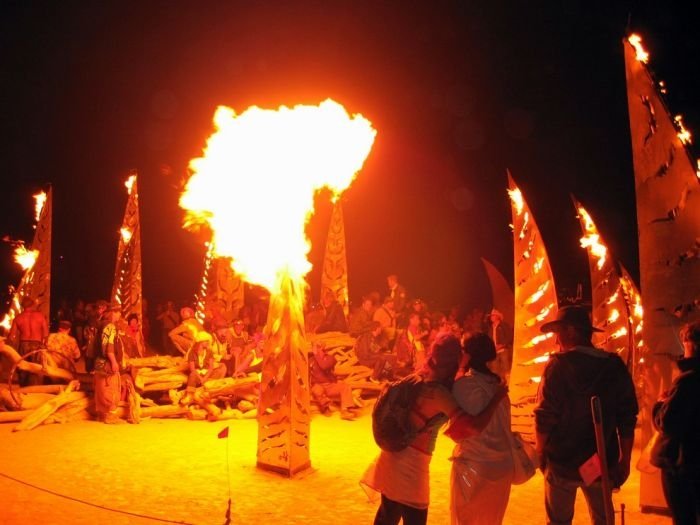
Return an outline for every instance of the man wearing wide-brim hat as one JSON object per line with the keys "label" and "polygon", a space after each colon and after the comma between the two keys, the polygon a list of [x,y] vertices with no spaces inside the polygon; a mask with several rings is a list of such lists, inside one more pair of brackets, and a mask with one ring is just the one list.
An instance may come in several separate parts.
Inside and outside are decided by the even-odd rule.
{"label": "man wearing wide-brim hat", "polygon": [[632,379],[625,365],[618,355],[594,347],[591,340],[593,332],[602,331],[592,326],[587,309],[581,306],[568,306],[560,309],[555,320],[544,324],[540,330],[545,333],[554,333],[561,352],[551,355],[540,381],[537,406],[535,410],[536,444],[545,478],[545,503],[548,523],[555,524],[571,523],[574,513],[574,504],[578,488],[583,489],[593,524],[605,524],[605,504],[610,495],[604,495],[600,477],[595,475],[582,477],[580,468],[596,464],[596,447],[595,432],[591,412],[591,397],[598,396],[601,402],[606,453],[612,485],[618,487],[624,483],[629,474],[631,454],[638,407]]}

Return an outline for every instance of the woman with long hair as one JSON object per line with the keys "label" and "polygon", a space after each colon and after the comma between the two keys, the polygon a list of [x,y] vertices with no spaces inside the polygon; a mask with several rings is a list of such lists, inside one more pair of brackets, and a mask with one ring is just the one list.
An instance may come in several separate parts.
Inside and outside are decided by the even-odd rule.
{"label": "woman with long hair", "polygon": [[[455,446],[452,457],[451,488],[451,521],[453,525],[496,525],[502,523],[509,498],[513,474],[513,465],[509,401],[506,396],[500,400],[493,416],[481,433],[463,438]],[[460,372],[452,388],[452,393],[460,408],[468,414],[478,414],[496,398],[503,387],[500,377],[490,370],[488,364],[497,358],[495,343],[486,334],[476,333],[465,339],[463,356]]]}

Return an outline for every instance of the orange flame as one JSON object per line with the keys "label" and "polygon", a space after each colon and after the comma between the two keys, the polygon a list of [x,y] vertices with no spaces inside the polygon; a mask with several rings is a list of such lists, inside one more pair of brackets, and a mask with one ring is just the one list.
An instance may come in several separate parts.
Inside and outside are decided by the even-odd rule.
{"label": "orange flame", "polygon": [[47,194],[42,191],[33,196],[35,200],[35,221],[39,222],[43,208],[47,199]]}
{"label": "orange flame", "polygon": [[38,250],[27,250],[23,243],[19,243],[15,248],[14,255],[14,260],[25,270],[31,269],[34,265],[39,254]]}
{"label": "orange flame", "polygon": [[135,174],[128,177],[124,184],[127,189],[129,195],[131,195],[134,183],[136,180],[136,176]]}
{"label": "orange flame", "polygon": [[522,213],[524,208],[524,200],[520,189],[516,187],[516,188],[512,190],[508,190],[508,194],[516,211],[516,213],[519,217]]}
{"label": "orange flame", "polygon": [[553,337],[555,333],[549,332],[551,333],[541,334],[536,336],[532,338],[529,342],[524,345],[524,348],[531,348],[544,341]]}
{"label": "orange flame", "polygon": [[546,281],[546,282],[539,286],[537,290],[527,299],[524,302],[525,305],[529,305],[534,303],[538,301],[544,294],[550,286],[550,281]]}
{"label": "orange flame", "polygon": [[607,247],[600,242],[600,236],[592,219],[586,210],[582,206],[578,206],[578,213],[583,219],[584,223],[584,227],[588,234],[581,238],[580,241],[581,247],[588,248],[590,252],[597,260],[597,266],[598,270],[602,269],[605,263],[607,252]]}
{"label": "orange flame", "polygon": [[641,37],[637,34],[631,34],[628,38],[628,40],[635,49],[636,55],[636,59],[644,64],[648,63],[649,58],[649,54],[643,47],[641,43],[642,41]]}
{"label": "orange flame", "polygon": [[214,255],[232,257],[233,269],[244,279],[276,292],[279,277],[287,275],[295,281],[301,281],[311,268],[307,255],[311,246],[305,235],[305,226],[313,211],[313,199],[316,192],[325,187],[337,196],[349,186],[370,152],[376,133],[369,121],[360,115],[349,116],[343,106],[329,99],[316,106],[280,107],[277,111],[251,107],[238,116],[231,107],[219,106],[214,117],[216,131],[210,136],[203,157],[191,160],[190,167],[193,172],[180,199],[180,206],[186,210],[185,227],[203,223],[211,228]]}
{"label": "orange flame", "polygon": [[682,115],[677,115],[673,118],[678,130],[677,135],[680,140],[684,145],[688,145],[692,143],[692,135],[689,130],[685,128]]}

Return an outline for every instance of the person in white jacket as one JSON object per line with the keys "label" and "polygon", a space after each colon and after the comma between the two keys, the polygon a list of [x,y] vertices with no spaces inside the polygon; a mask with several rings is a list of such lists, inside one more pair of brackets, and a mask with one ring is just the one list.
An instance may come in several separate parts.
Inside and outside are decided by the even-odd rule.
{"label": "person in white jacket", "polygon": [[[494,525],[502,523],[509,498],[513,475],[513,460],[511,442],[510,401],[506,396],[498,406],[490,422],[481,433],[464,438],[457,443],[452,454],[451,489],[451,524],[456,525]],[[475,333],[464,342],[464,356],[460,373],[452,388],[453,395],[460,408],[467,413],[476,414],[482,411],[501,388],[502,379],[486,366],[497,357],[496,346],[487,334]]]}

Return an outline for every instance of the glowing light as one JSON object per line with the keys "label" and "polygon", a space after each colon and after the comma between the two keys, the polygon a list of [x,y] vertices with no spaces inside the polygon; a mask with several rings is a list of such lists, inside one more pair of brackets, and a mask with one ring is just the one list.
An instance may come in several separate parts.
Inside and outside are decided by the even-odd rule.
{"label": "glowing light", "polygon": [[536,377],[531,377],[530,380],[532,382],[538,384],[541,382],[541,376],[534,376]]}
{"label": "glowing light", "polygon": [[13,314],[11,317],[10,313],[14,313],[14,311],[12,310],[6,314],[5,315],[0,323],[0,327],[4,328],[8,332],[11,328],[12,323],[14,316]]}
{"label": "glowing light", "polygon": [[547,333],[545,334],[541,334],[534,337],[527,343],[524,346],[524,348],[531,348],[553,337],[555,333]]}
{"label": "glowing light", "polygon": [[136,180],[136,174],[129,176],[127,180],[125,182],[125,186],[127,189],[129,195],[131,195],[134,183]]}
{"label": "glowing light", "polygon": [[616,339],[623,336],[627,335],[628,331],[626,327],[621,327],[612,334],[611,333],[610,339]]}
{"label": "glowing light", "polygon": [[648,63],[649,58],[649,54],[644,49],[641,43],[642,41],[641,37],[637,34],[633,34],[628,37],[628,40],[635,49],[636,55],[637,60],[643,63]]}
{"label": "glowing light", "polygon": [[541,285],[529,298],[525,300],[524,304],[529,305],[534,303],[541,299],[542,297],[548,289],[550,285],[550,281],[547,281]]}
{"label": "glowing light", "polygon": [[638,362],[641,364],[643,364],[645,362],[644,357],[641,357]]}
{"label": "glowing light", "polygon": [[667,92],[666,86],[664,81],[659,81],[658,84],[659,90],[662,94],[666,94]]}
{"label": "glowing light", "polygon": [[611,295],[606,302],[608,305],[613,303],[618,300],[619,294],[619,287],[618,290]]}
{"label": "glowing light", "polygon": [[697,162],[697,166],[696,175],[699,180],[700,178],[700,159],[699,159],[695,162]]}
{"label": "glowing light", "polygon": [[517,187],[512,190],[508,189],[508,194],[515,209],[518,216],[522,214],[524,207],[524,200],[521,191]]}
{"label": "glowing light", "polygon": [[133,233],[131,230],[125,227],[120,228],[120,232],[122,239],[125,244],[128,244],[132,237]]}
{"label": "glowing light", "polygon": [[23,243],[19,243],[15,248],[14,256],[14,260],[25,270],[31,269],[34,265],[39,254],[38,250],[27,250]]}
{"label": "glowing light", "polygon": [[607,320],[609,324],[613,323],[618,320],[620,316],[620,312],[616,309],[613,309],[610,313],[608,320]]}
{"label": "glowing light", "polygon": [[544,265],[544,261],[545,261],[544,257],[542,257],[538,259],[533,263],[533,273],[535,273],[536,274],[540,272]]}
{"label": "glowing light", "polygon": [[530,213],[526,212],[525,213],[523,221],[523,225],[520,232],[519,237],[521,240],[524,239],[527,232],[527,228],[529,220],[529,214]]}
{"label": "glowing light", "polygon": [[589,233],[580,239],[581,246],[588,249],[590,254],[597,259],[596,265],[599,271],[602,269],[605,263],[607,251],[607,247],[600,242],[600,236],[592,219],[586,210],[580,205],[578,209],[579,216],[583,219],[585,231]]}
{"label": "glowing light", "polygon": [[42,191],[33,196],[35,200],[35,221],[39,221],[47,198],[47,194]]}
{"label": "glowing light", "polygon": [[[337,196],[349,186],[370,152],[376,133],[369,121],[360,115],[350,117],[342,105],[327,99],[317,106],[280,107],[277,111],[252,107],[238,115],[231,108],[220,106],[214,116],[216,131],[209,137],[203,157],[190,161],[191,176],[180,199],[180,206],[186,210],[185,228],[205,224],[211,228],[214,255],[221,257],[231,257],[234,271],[248,282],[262,285],[276,293],[279,277],[287,275],[294,281],[301,281],[311,268],[307,255],[311,246],[305,235],[305,226],[313,211],[314,194],[325,187]],[[239,195],[234,206],[231,202],[231,195]]]}
{"label": "glowing light", "polygon": [[677,135],[680,140],[684,145],[688,145],[692,143],[692,136],[689,130],[685,128],[682,115],[677,115],[673,118],[677,128]]}
{"label": "glowing light", "polygon": [[548,353],[533,359],[533,362],[539,364],[548,362],[550,358],[550,356]]}

